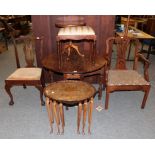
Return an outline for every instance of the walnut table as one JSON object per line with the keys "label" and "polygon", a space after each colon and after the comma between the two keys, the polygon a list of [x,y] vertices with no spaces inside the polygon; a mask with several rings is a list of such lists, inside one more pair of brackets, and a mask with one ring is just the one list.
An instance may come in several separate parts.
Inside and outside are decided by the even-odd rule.
{"label": "walnut table", "polygon": [[58,135],[60,132],[60,127],[59,129],[60,122],[61,120],[62,128],[62,133],[64,132],[64,128],[65,124],[64,116],[63,105],[71,106],[78,105],[77,118],[77,132],[80,133],[79,128],[80,130],[80,124],[82,111],[83,109],[83,124],[82,131],[83,135],[85,132],[86,116],[88,111],[88,133],[90,133],[90,130],[92,118],[93,105],[94,103],[93,99],[96,92],[96,89],[91,85],[86,82],[79,81],[75,80],[62,80],[64,81],[60,81],[52,83],[45,87],[44,92],[44,93],[46,97],[46,104],[49,118],[51,129],[52,133],[53,132],[53,128],[52,126],[55,118],[55,120],[57,125]]}

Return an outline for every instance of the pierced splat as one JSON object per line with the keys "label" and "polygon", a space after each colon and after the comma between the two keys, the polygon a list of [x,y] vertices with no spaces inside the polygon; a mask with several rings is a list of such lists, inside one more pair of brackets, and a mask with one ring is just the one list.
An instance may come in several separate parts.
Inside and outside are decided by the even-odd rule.
{"label": "pierced splat", "polygon": [[26,68],[27,67],[34,67],[34,52],[35,46],[34,48],[35,44],[34,46],[34,40],[30,39],[25,39],[27,40],[24,40],[23,50],[25,55],[25,60],[27,64]]}
{"label": "pierced splat", "polygon": [[[111,37],[108,39],[107,39],[106,43],[107,49],[106,53],[108,58],[109,58],[110,61],[111,57],[111,53],[109,53],[110,49],[112,49],[113,45],[114,43],[116,48],[117,49],[115,49],[117,53],[117,57],[115,69],[127,69],[126,64],[126,51],[127,53],[130,45],[131,47],[132,42],[133,42],[138,45],[139,43],[133,38],[129,38],[125,36],[123,37]],[[134,49],[135,55],[135,57],[138,52],[138,48],[137,47],[138,47],[137,45],[135,50]]]}
{"label": "pierced splat", "polygon": [[[25,67],[35,67],[34,65],[35,55],[36,50],[35,52],[36,47],[39,47],[36,49],[40,49],[40,51],[39,51],[42,55],[43,51],[43,37],[26,36],[21,36],[21,37],[14,39],[16,38],[12,37],[13,44],[15,51],[15,56],[16,60],[17,68],[20,68],[19,54],[18,51],[19,49],[20,51],[20,47],[18,50],[17,46],[17,43],[21,43],[22,41],[21,47],[22,45],[21,49],[22,47],[22,52],[24,52],[25,59],[26,65]],[[40,59],[42,56],[41,54],[41,56]]]}
{"label": "pierced splat", "polygon": [[125,57],[126,59],[126,52],[128,48],[130,43],[130,39],[125,37],[121,38],[116,38],[115,41],[116,46],[117,56],[116,69],[126,69],[126,62]]}

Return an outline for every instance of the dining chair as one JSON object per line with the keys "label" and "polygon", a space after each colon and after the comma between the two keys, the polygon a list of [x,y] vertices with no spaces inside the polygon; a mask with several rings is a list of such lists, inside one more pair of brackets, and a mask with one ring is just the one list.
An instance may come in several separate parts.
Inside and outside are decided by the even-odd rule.
{"label": "dining chair", "polygon": [[[144,93],[144,97],[141,106],[142,109],[144,109],[146,102],[150,89],[151,86],[149,82],[149,76],[148,72],[149,62],[143,55],[139,53],[139,40],[135,38],[130,38],[126,36],[122,37],[111,37],[106,40],[106,58],[108,62],[108,64],[106,74],[106,92],[105,105],[105,109],[108,109],[109,101],[109,96],[111,92],[118,91],[143,91]],[[127,66],[126,61],[126,54],[128,50],[130,43],[130,42],[134,43],[134,55],[133,68],[128,70]],[[113,69],[112,70],[111,59],[111,51],[113,47],[113,51],[116,51],[117,55],[115,68]],[[144,62],[144,76],[143,76],[139,73],[138,72],[138,61],[141,60]]]}
{"label": "dining chair", "polygon": [[[43,49],[43,37],[26,36],[22,36],[15,39],[11,34],[11,38],[12,38],[15,55],[16,62],[17,66],[17,69],[6,78],[5,83],[5,89],[8,94],[9,95],[11,100],[10,100],[9,104],[12,105],[14,104],[13,97],[13,96],[10,90],[13,86],[23,86],[25,89],[27,85],[28,86],[34,86],[40,91],[40,95],[41,105],[44,105],[43,96],[44,81],[43,77],[42,68],[37,67],[34,65],[35,57],[35,52],[38,52],[34,49],[37,45],[37,49],[41,51],[39,52],[42,53]],[[21,54],[21,53],[25,55],[25,59],[26,65],[25,67],[21,67],[21,63],[20,65],[22,55]]]}

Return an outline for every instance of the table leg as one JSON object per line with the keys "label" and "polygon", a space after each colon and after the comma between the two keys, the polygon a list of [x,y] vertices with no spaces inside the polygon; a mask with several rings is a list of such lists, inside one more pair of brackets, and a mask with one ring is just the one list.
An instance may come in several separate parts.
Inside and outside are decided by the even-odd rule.
{"label": "table leg", "polygon": [[94,40],[93,43],[93,53],[92,58],[93,66],[95,64],[96,52],[96,40]]}
{"label": "table leg", "polygon": [[82,133],[85,134],[85,130],[84,132],[85,128],[86,121],[87,107],[87,101],[85,99],[83,107],[83,126]]}
{"label": "table leg", "polygon": [[59,61],[58,59],[59,63],[59,70],[61,67],[61,56],[60,51],[61,53],[60,48],[60,41],[57,41],[57,53],[58,57]]}
{"label": "table leg", "polygon": [[64,128],[65,124],[64,115],[63,104],[61,102],[59,105],[60,117],[62,125],[62,130],[61,134],[65,133],[64,132]]}
{"label": "table leg", "polygon": [[[105,69],[106,68],[102,68],[100,71],[99,79],[99,83],[98,94],[98,99],[101,100],[102,96],[103,85],[104,75],[103,76]],[[104,82],[104,84],[105,84],[105,83]]]}
{"label": "table leg", "polygon": [[53,124],[52,126],[53,122],[53,118],[51,114],[51,110],[53,110],[49,107],[51,107],[50,104],[51,104],[49,99],[50,98],[46,97],[46,105],[49,119],[51,129],[50,133],[53,133]]}
{"label": "table leg", "polygon": [[52,118],[51,116],[52,120],[52,123],[54,123],[54,115],[53,108],[53,104],[52,100],[50,100],[50,104],[51,114]]}
{"label": "table leg", "polygon": [[80,134],[80,130],[79,132],[81,119],[82,107],[82,103],[80,102],[78,106],[78,109],[77,116],[78,114],[77,119],[77,133]]}
{"label": "table leg", "polygon": [[90,128],[91,126],[92,119],[92,115],[94,103],[94,99],[92,97],[90,100],[89,108],[88,121],[88,133],[91,134]]}
{"label": "table leg", "polygon": [[59,124],[60,124],[59,116],[58,113],[59,115],[57,105],[58,103],[55,101],[53,101],[53,109],[55,120],[56,120],[57,128],[58,131],[57,134],[60,134]]}
{"label": "table leg", "polygon": [[54,81],[53,78],[53,72],[51,71],[49,71],[50,77],[50,82],[52,83]]}

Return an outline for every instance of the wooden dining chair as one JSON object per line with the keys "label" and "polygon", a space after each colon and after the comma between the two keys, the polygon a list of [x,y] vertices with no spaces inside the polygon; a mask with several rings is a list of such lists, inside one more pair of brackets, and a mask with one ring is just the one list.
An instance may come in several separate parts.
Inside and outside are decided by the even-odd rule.
{"label": "wooden dining chair", "polygon": [[[111,92],[118,91],[123,91],[121,90],[128,91],[132,90],[135,91],[143,91],[144,93],[144,97],[141,106],[142,110],[145,106],[146,102],[149,92],[150,88],[149,77],[148,72],[149,62],[143,55],[139,53],[139,40],[135,38],[129,38],[125,36],[123,37],[111,37],[106,40],[106,58],[109,64],[107,68],[108,68],[106,74],[106,92],[105,105],[105,109],[108,109],[109,101],[109,96]],[[134,54],[133,69],[127,69],[126,60],[125,61],[126,55],[126,53],[131,42],[134,43]],[[116,65],[114,69],[112,69],[111,61],[111,51],[114,43],[115,45],[115,50],[113,47],[113,50],[117,52]],[[137,71],[138,67],[138,62],[139,60],[143,60],[144,64],[144,77]]]}
{"label": "wooden dining chair", "polygon": [[[38,67],[35,67],[34,62],[35,59],[34,54],[35,56],[34,52],[38,52],[34,49],[37,45],[37,49],[41,51],[39,52],[42,53],[43,49],[43,37],[25,36],[14,39],[15,38],[11,35],[13,43],[15,54],[16,61],[17,65],[17,69],[10,75],[6,78],[5,83],[5,89],[8,94],[9,95],[11,100],[10,100],[9,104],[12,105],[14,104],[13,97],[10,90],[12,86],[24,86],[25,89],[27,85],[28,86],[34,86],[40,91],[40,95],[41,105],[44,105],[43,96],[43,92],[44,82],[43,78],[42,69]],[[22,51],[25,56],[25,58],[26,66],[21,68],[20,62],[21,58],[20,60],[19,54],[21,56]]]}

